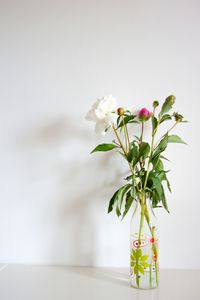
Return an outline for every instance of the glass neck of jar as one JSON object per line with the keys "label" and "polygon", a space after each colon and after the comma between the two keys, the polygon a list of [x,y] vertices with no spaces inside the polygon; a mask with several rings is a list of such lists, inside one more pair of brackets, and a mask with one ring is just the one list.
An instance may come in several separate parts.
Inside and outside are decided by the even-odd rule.
{"label": "glass neck of jar", "polygon": [[148,212],[149,215],[153,215],[155,217],[154,211],[152,206],[152,202],[150,198],[144,193],[142,195],[138,196],[137,201],[136,199],[135,204],[134,215],[137,210],[141,211],[143,208],[143,210]]}

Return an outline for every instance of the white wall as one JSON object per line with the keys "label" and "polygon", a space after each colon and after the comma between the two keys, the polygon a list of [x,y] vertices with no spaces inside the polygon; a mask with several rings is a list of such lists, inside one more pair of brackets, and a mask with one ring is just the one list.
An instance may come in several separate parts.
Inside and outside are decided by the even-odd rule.
{"label": "white wall", "polygon": [[190,122],[176,131],[188,142],[189,146],[179,146],[171,147],[168,153],[172,161],[170,167],[172,171],[170,176],[173,192],[168,198],[171,214],[169,215],[163,211],[158,212],[160,228],[160,265],[164,268],[200,268],[200,253],[199,230],[200,225],[199,172],[199,137],[200,83],[200,2],[196,0],[178,1],[106,0],[96,1],[92,0],[22,1],[0,0],[0,74],[1,78],[0,99],[0,137],[0,261],[4,263],[32,263],[111,266],[129,266],[129,232],[130,214],[122,224],[114,215],[106,215],[108,200],[119,184],[122,164],[121,157],[109,155],[89,155],[90,149],[103,140],[94,135],[92,124],[84,120],[85,114],[96,97],[111,93],[119,99],[120,105],[131,105],[134,109],[144,105],[149,106],[154,99],[161,100],[173,92],[177,97],[176,109],[181,111]]}

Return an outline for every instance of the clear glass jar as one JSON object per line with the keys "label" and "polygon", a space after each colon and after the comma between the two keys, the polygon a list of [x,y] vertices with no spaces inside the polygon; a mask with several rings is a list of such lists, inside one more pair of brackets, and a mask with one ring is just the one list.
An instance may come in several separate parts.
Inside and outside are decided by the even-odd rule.
{"label": "clear glass jar", "polygon": [[130,274],[131,286],[142,289],[147,289],[156,288],[158,285],[159,266],[158,265],[158,236],[157,221],[154,213],[152,207],[150,199],[146,197],[145,193],[142,193],[135,202],[134,212],[131,220],[130,237]]}

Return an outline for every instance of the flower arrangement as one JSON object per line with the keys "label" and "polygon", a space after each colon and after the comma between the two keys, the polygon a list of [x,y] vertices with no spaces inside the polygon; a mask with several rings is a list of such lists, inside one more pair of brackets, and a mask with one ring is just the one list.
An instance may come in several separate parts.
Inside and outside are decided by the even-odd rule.
{"label": "flower arrangement", "polygon": [[[175,96],[169,95],[159,109],[159,101],[153,101],[152,112],[144,107],[136,113],[124,107],[119,107],[115,98],[110,95],[97,100],[87,114],[86,119],[96,123],[95,128],[96,133],[106,134],[109,130],[113,130],[115,138],[111,143],[106,143],[100,144],[93,149],[91,153],[98,152],[102,152],[115,150],[120,153],[127,163],[130,174],[125,179],[126,183],[118,189],[111,198],[108,207],[108,214],[115,208],[117,216],[122,219],[126,216],[132,205],[135,201],[140,207],[140,215],[137,236],[137,240],[132,242],[135,247],[131,246],[131,271],[135,276],[135,286],[140,288],[140,277],[144,274],[146,269],[149,268],[150,287],[152,287],[152,269],[156,272],[155,280],[158,284],[158,266],[157,259],[158,253],[155,232],[155,226],[153,226],[150,217],[150,212],[147,203],[147,199],[150,199],[150,203],[153,209],[158,207],[162,207],[169,212],[165,194],[165,186],[171,193],[170,183],[167,177],[167,172],[164,166],[164,160],[168,159],[163,155],[169,143],[178,143],[187,144],[177,135],[171,134],[172,130],[181,123],[187,122],[181,114],[177,112],[172,112],[175,101]],[[143,231],[146,222],[150,235],[149,240],[151,245],[152,253],[151,257],[142,252],[142,242],[146,243]],[[144,125],[151,121],[151,137],[150,142],[144,140]],[[159,129],[164,122],[172,122],[164,134],[158,137]],[[139,135],[134,135],[134,125],[139,123],[140,131]]]}

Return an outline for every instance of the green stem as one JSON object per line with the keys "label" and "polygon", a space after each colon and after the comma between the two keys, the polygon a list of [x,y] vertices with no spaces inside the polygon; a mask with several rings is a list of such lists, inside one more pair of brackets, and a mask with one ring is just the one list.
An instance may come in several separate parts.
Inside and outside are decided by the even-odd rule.
{"label": "green stem", "polygon": [[138,240],[140,246],[141,243],[142,229],[143,228],[144,220],[144,208],[142,203],[141,205],[141,217],[140,222],[139,235]]}
{"label": "green stem", "polygon": [[173,126],[160,138],[159,139],[156,143],[154,149],[156,148],[159,142],[163,139],[165,135],[169,133],[178,123],[179,122],[175,122],[175,124],[173,124]]}
{"label": "green stem", "polygon": [[[142,127],[141,130],[141,134],[139,143],[139,147],[140,147],[143,141],[144,126],[144,122],[141,123]],[[144,168],[143,167],[143,162],[141,157],[139,162],[140,166],[140,169]],[[141,189],[142,187],[142,181],[141,183]]]}
{"label": "green stem", "polygon": [[[154,130],[152,127],[152,138],[151,143],[150,154],[148,162],[146,175],[144,184],[144,188],[145,190],[146,186],[150,170],[150,165],[153,153],[154,147],[154,141],[157,130],[159,124],[159,120],[157,126]],[[154,108],[152,117],[154,117],[155,112],[155,108]]]}
{"label": "green stem", "polygon": [[[152,253],[155,257],[156,258],[155,263],[156,280],[157,286],[158,284],[158,265],[157,260],[158,256],[158,252],[155,242],[155,227],[153,226],[151,227],[149,214],[148,211],[146,204],[145,206],[145,218],[146,220],[151,233],[152,239],[154,239],[154,243],[152,243]],[[150,278],[152,276],[151,272],[150,274]],[[152,268],[152,264],[151,262],[151,266]]]}
{"label": "green stem", "polygon": [[[144,221],[144,208],[145,198],[144,194],[142,194],[142,198],[140,199],[141,211],[140,223],[138,239],[138,247],[137,252],[141,247],[141,242],[142,232]],[[140,286],[140,280],[139,271],[137,267],[136,280],[136,282],[139,289]],[[138,256],[137,254],[136,261],[136,265],[138,265]]]}
{"label": "green stem", "polygon": [[124,127],[123,125],[124,129],[124,133],[125,143],[126,147],[125,145],[126,151],[128,154],[128,145],[127,134],[125,126],[124,118],[123,117],[123,121]]}
{"label": "green stem", "polygon": [[121,147],[125,155],[126,157],[127,155],[127,153],[123,145],[121,140],[115,127],[114,124],[112,126],[116,136]]}
{"label": "green stem", "polygon": [[[127,153],[125,149],[118,133],[116,128],[115,127],[113,123],[112,127],[116,136],[120,146],[125,156],[127,157]],[[134,182],[135,180],[135,175],[134,170],[131,164],[131,163],[128,162],[130,170],[133,176]],[[136,189],[139,191],[138,186],[137,188],[137,183],[135,182]]]}
{"label": "green stem", "polygon": [[156,260],[155,264],[156,278],[156,282],[158,286],[159,283],[158,270],[158,264]]}
{"label": "green stem", "polygon": [[127,127],[127,124],[125,124],[125,129],[128,143],[128,148],[130,151],[130,140]]}
{"label": "green stem", "polygon": [[[166,133],[166,134],[161,137],[157,142],[155,146],[154,145],[155,136],[157,131],[157,129],[160,123],[160,120],[158,120],[158,122],[157,126],[154,131],[153,129],[152,135],[152,139],[151,146],[150,154],[148,162],[147,171],[144,184],[144,189],[146,186],[150,170],[150,165],[154,149],[156,148],[160,140],[167,134],[176,126],[178,122],[175,123]],[[154,113],[153,111],[153,115],[154,117]]]}
{"label": "green stem", "polygon": [[144,130],[144,122],[140,123],[142,124],[141,134],[140,139],[140,145],[142,143]]}
{"label": "green stem", "polygon": [[150,280],[149,284],[150,282],[150,287],[152,287],[152,262],[149,266],[149,282]]}
{"label": "green stem", "polygon": [[146,175],[144,185],[144,189],[145,189],[147,182],[150,170],[150,165],[153,153],[154,145],[155,133],[153,133],[152,138],[151,146],[151,150],[148,162]]}
{"label": "green stem", "polygon": [[154,243],[152,243],[152,247],[153,253],[155,257],[155,264],[156,278],[156,282],[158,286],[158,265],[157,261],[158,257],[158,253],[155,241],[155,228],[153,225],[152,230],[152,238],[154,239]]}

